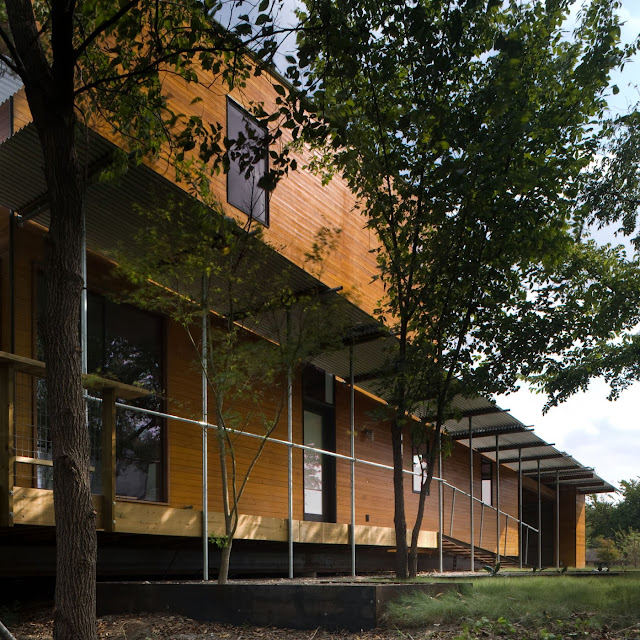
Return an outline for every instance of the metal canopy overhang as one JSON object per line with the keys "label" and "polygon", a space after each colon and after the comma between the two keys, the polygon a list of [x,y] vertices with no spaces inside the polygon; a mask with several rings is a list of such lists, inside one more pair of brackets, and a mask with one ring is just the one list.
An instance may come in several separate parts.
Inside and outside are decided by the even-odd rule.
{"label": "metal canopy overhang", "polygon": [[[521,463],[523,473],[537,472],[539,463],[544,484],[556,486],[556,471],[578,473],[588,471],[584,466],[539,438],[531,429],[484,397],[458,397],[453,402],[456,417],[445,421],[444,430],[454,439],[469,445],[469,427],[472,432],[473,448],[492,460],[496,461],[496,441],[500,452],[510,452],[501,463],[516,471]],[[386,395],[378,374],[385,362],[387,351],[396,341],[373,317],[274,250],[268,249],[262,254],[266,265],[261,271],[267,280],[286,269],[291,277],[290,284],[295,294],[312,290],[338,297],[338,304],[347,317],[347,325],[342,348],[319,356],[313,361],[316,365],[345,380],[349,381],[351,354],[353,354],[353,373],[360,389],[384,400]],[[192,196],[144,164],[129,169],[117,182],[90,181],[87,187],[86,204],[87,248],[107,256],[127,239],[135,237],[141,230],[139,217],[133,213],[137,204],[144,205],[156,198],[173,198],[193,202]],[[0,204],[18,212],[29,211],[32,219],[48,228],[47,192],[41,149],[35,126],[30,124],[0,145]],[[88,167],[103,167],[116,149],[113,144],[94,132],[90,132],[88,147],[83,151]],[[594,474],[591,487],[576,486],[576,490],[583,493],[616,491],[614,487]],[[268,326],[256,331],[268,339],[275,339],[274,326]],[[512,452],[519,449],[527,449],[519,464]],[[567,486],[570,481],[559,475],[560,485]],[[194,297],[196,292],[185,292]]]}

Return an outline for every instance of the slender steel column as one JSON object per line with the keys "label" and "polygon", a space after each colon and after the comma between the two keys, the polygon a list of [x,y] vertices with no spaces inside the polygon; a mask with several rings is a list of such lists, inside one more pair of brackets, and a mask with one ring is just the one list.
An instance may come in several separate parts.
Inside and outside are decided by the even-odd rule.
{"label": "slender steel column", "polygon": [[350,371],[350,448],[351,454],[350,471],[351,493],[351,573],[354,578],[356,575],[356,535],[355,496],[355,401],[354,380],[353,345],[351,345],[349,353],[350,361],[349,367]]}
{"label": "slender steel column", "polygon": [[470,561],[471,565],[470,569],[473,573],[475,569],[475,551],[474,510],[474,471],[473,448],[472,417],[468,416],[468,423],[469,447],[469,471],[470,475],[469,482],[470,488],[469,492],[470,496]]}
{"label": "slender steel column", "polygon": [[9,209],[9,267],[10,311],[10,353],[15,354],[15,266],[15,212]]}
{"label": "slender steel column", "polygon": [[556,569],[560,569],[560,478],[557,470],[556,473]]}
{"label": "slender steel column", "polygon": [[496,533],[497,537],[496,544],[496,563],[500,563],[500,467],[499,444],[499,436],[497,433],[495,437],[496,449]]}
{"label": "slender steel column", "polygon": [[438,434],[438,475],[440,479],[438,485],[438,535],[439,557],[439,572],[443,573],[443,510],[444,506],[443,501],[443,473],[441,431]]}
{"label": "slender steel column", "polygon": [[[289,577],[291,580],[294,576],[293,530],[293,461],[292,457],[293,451],[290,443],[288,449],[288,553]],[[287,377],[287,415],[288,439],[289,443],[293,442],[292,389],[292,369],[289,365]]]}
{"label": "slender steel column", "polygon": [[538,458],[537,465],[537,486],[538,508],[538,569],[542,569],[542,525],[541,521],[542,517],[541,500],[541,488],[540,465],[540,461]]}
{"label": "slender steel column", "polygon": [[202,275],[202,326],[201,331],[202,337],[201,354],[202,378],[201,382],[202,388],[202,502],[202,541],[203,563],[203,580],[208,581],[209,575],[208,530],[208,415],[208,303],[206,273]]}
{"label": "slender steel column", "polygon": [[519,550],[518,554],[519,560],[519,568],[523,569],[523,557],[522,548],[523,544],[522,535],[522,517],[523,513],[522,492],[522,450],[521,447],[518,451],[518,511],[519,517],[518,524],[518,540]]}

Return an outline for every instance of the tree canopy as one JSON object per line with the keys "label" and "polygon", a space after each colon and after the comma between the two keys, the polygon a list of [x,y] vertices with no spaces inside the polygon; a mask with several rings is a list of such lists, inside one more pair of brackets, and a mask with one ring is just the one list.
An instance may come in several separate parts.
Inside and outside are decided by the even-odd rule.
{"label": "tree canopy", "polygon": [[[433,473],[440,432],[454,394],[512,390],[519,376],[550,364],[576,341],[616,330],[618,321],[605,291],[597,298],[595,283],[608,273],[622,270],[626,279],[637,281],[637,268],[622,265],[616,252],[575,242],[576,198],[582,173],[595,157],[599,132],[592,126],[602,117],[610,70],[624,59],[614,2],[595,0],[584,5],[576,31],[569,38],[563,31],[571,4],[568,0],[499,3],[491,0],[454,4],[428,0],[413,2],[324,1],[307,3],[309,25],[317,27],[300,38],[300,70],[291,70],[299,88],[306,92],[326,126],[310,125],[306,136],[320,148],[312,167],[342,174],[359,198],[366,224],[379,235],[378,274],[387,292],[377,312],[398,336],[397,351],[389,354],[389,367],[382,374],[394,410],[392,431],[396,511],[397,575],[406,576],[405,520],[402,485],[402,431],[409,413],[424,415],[423,427],[431,429],[429,479]],[[415,571],[416,545],[427,482],[414,528],[411,571]]]}
{"label": "tree canopy", "polygon": [[[79,142],[86,135],[83,126],[98,127],[122,146],[110,173],[126,170],[126,163],[167,152],[179,176],[188,177],[199,190],[207,189],[207,176],[228,166],[230,141],[225,140],[224,124],[181,113],[170,107],[165,79],[177,77],[188,84],[203,83],[210,87],[219,81],[228,87],[242,84],[251,73],[259,74],[275,52],[278,32],[272,20],[278,4],[264,0],[251,12],[241,13],[227,30],[213,19],[227,8],[230,13],[248,5],[242,2],[208,1],[123,0],[117,3],[91,0],[85,2],[2,0],[0,4],[0,60],[22,80],[42,151],[50,219],[45,273],[47,296],[44,354],[47,365],[48,407],[53,453],[53,481],[57,550],[54,638],[96,638],[95,609],[96,519],[89,484],[89,445],[81,379],[82,367],[79,328],[83,286],[84,202],[87,174]],[[278,153],[272,163],[274,177],[282,168]]]}
{"label": "tree canopy", "polygon": [[592,545],[597,537],[614,540],[618,533],[640,528],[640,478],[620,481],[621,491],[621,500],[614,502],[599,499],[594,495],[587,501],[586,514],[587,539]]}

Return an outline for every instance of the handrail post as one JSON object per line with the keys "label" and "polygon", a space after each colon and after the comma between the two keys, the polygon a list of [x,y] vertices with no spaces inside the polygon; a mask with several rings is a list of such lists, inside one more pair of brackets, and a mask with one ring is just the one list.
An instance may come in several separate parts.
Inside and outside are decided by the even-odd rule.
{"label": "handrail post", "polygon": [[453,532],[454,512],[455,506],[456,488],[452,486],[452,503],[451,508],[450,529],[450,537],[453,537]]}
{"label": "handrail post", "polygon": [[485,503],[481,501],[481,519],[480,528],[479,543],[478,547],[482,548],[482,540],[484,521],[484,513]]}
{"label": "handrail post", "polygon": [[14,510],[13,506],[14,496],[14,469],[15,465],[14,432],[15,373],[12,365],[2,364],[0,368],[0,526],[6,527],[14,525]]}
{"label": "handrail post", "polygon": [[505,534],[504,549],[503,556],[507,557],[507,540],[509,523],[508,520],[508,516],[509,515],[505,514]]}
{"label": "handrail post", "polygon": [[101,474],[103,502],[103,527],[105,532],[114,532],[116,528],[115,510],[116,484],[116,471],[115,467],[116,457],[116,390],[112,388],[105,388],[102,392],[101,414],[102,422],[102,429]]}

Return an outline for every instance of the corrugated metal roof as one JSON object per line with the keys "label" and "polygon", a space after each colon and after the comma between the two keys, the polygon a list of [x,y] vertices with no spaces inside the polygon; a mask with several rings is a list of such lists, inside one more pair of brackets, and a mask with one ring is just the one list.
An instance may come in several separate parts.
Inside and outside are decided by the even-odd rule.
{"label": "corrugated metal roof", "polygon": [[[559,451],[538,437],[525,424],[484,397],[457,396],[453,404],[453,415],[444,423],[444,431],[458,441],[479,450],[491,460],[496,461],[496,439],[501,450],[499,456],[501,463],[517,471],[521,463],[523,473],[537,473],[539,464],[542,479],[546,485],[555,486],[556,476],[560,484],[574,486],[581,493],[603,492],[616,490],[570,456]],[[353,372],[359,388],[384,400],[386,391],[378,374],[384,367],[389,349],[393,348],[395,341],[377,321],[343,296],[331,291],[318,279],[290,262],[274,249],[260,243],[261,272],[266,283],[273,279],[274,274],[287,273],[287,284],[293,292],[300,295],[310,291],[329,295],[344,320],[343,346],[317,357],[314,361],[318,366],[346,380],[350,378],[350,355],[353,351]],[[87,247],[107,255],[116,249],[134,251],[142,249],[134,242],[145,225],[135,211],[136,203],[145,204],[156,198],[190,200],[187,193],[145,165],[130,168],[117,182],[101,182],[94,179],[86,189]],[[31,216],[48,227],[47,196],[39,140],[34,126],[30,125],[0,145],[0,204]],[[259,317],[247,314],[246,326],[271,340],[277,340],[287,322],[285,312],[276,309],[271,315]],[[97,170],[107,162],[115,150],[114,145],[91,131],[83,152],[90,174],[93,166]],[[572,479],[562,480],[571,472],[584,472],[592,484],[584,484]],[[180,291],[195,299],[200,292],[194,279],[193,290]],[[216,312],[227,313],[227,303],[220,300]],[[522,462],[513,455],[522,446]],[[292,316],[303,311],[293,306]],[[469,439],[469,427],[472,431],[472,444]]]}
{"label": "corrugated metal roof", "polygon": [[0,62],[0,105],[16,93],[22,86],[22,80],[12,72],[4,63]]}

